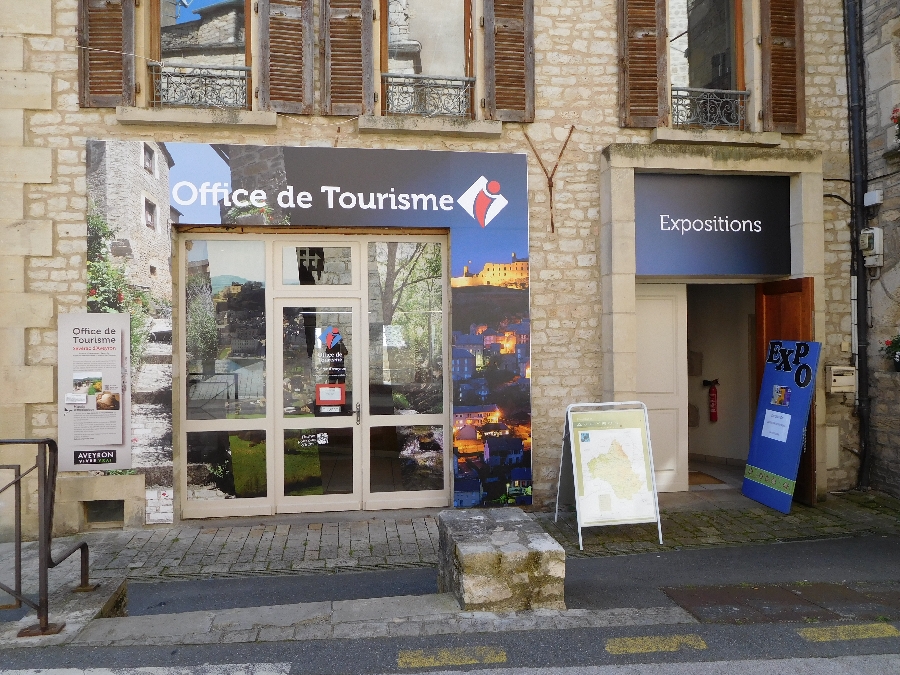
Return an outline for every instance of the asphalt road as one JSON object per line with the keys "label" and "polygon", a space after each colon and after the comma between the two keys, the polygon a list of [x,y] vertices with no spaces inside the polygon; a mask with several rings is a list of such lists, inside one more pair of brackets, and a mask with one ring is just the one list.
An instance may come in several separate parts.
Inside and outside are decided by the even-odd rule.
{"label": "asphalt road", "polygon": [[[757,673],[869,673],[877,675],[900,672],[900,631],[893,623],[843,624],[830,625],[769,624],[761,625],[690,625],[493,633],[417,638],[391,638],[167,647],[69,648],[20,649],[0,651],[0,666],[4,671],[18,669],[147,668],[195,670],[199,664],[281,664],[279,671],[296,675],[323,675],[476,670],[485,669],[520,675],[528,668],[539,668],[541,673],[587,673],[594,666],[635,666],[641,664],[670,664],[658,669],[639,668],[642,673]],[[846,632],[820,641],[801,635],[806,629],[835,630]],[[863,663],[865,669],[851,668],[845,656],[894,655]],[[807,663],[811,668],[797,670],[798,664],[784,659],[823,659],[839,660]],[[724,664],[735,661],[751,661],[757,665],[769,663],[765,670]],[[671,664],[709,664],[705,666],[675,667]],[[637,673],[639,669],[610,671]]]}
{"label": "asphalt road", "polygon": [[[567,561],[566,602],[570,609],[603,609],[621,607],[659,607],[673,604],[658,588],[664,586],[758,583],[867,581],[900,580],[900,537],[868,536],[863,537],[749,546],[724,547],[599,558],[571,558]],[[404,595],[423,595],[437,592],[436,571],[432,568],[372,572],[193,580],[161,583],[129,583],[129,612],[132,616],[334,600],[347,600]]]}

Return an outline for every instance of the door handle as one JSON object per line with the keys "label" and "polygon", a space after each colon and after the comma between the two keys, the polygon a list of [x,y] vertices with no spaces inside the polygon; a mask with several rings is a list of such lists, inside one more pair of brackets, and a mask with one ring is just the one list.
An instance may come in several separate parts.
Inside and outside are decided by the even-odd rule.
{"label": "door handle", "polygon": [[356,421],[356,425],[360,425],[361,423],[361,403],[358,402],[355,407]]}

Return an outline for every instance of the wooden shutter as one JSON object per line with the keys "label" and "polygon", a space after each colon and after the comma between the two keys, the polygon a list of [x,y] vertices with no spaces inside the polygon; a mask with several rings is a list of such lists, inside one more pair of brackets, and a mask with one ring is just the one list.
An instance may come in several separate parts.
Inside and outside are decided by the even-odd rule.
{"label": "wooden shutter", "polygon": [[485,87],[487,116],[491,119],[506,121],[532,122],[534,118],[534,41],[533,0],[484,0],[485,36]]}
{"label": "wooden shutter", "polygon": [[372,0],[322,0],[321,50],[323,54],[323,96],[324,114],[337,115],[372,115],[374,107],[373,65],[372,61],[373,7]]}
{"label": "wooden shutter", "polygon": [[803,31],[803,0],[761,0],[762,69],[763,73],[763,117],[765,130],[787,133],[805,133],[805,97]]}
{"label": "wooden shutter", "polygon": [[263,109],[286,113],[310,114],[312,110],[313,94],[313,35],[312,0],[259,0],[258,6],[260,29],[260,73],[259,94],[260,104]]}
{"label": "wooden shutter", "polygon": [[135,84],[134,61],[134,0],[81,0],[79,29],[80,101],[82,107],[109,107],[134,104]]}
{"label": "wooden shutter", "polygon": [[657,127],[667,124],[668,96],[666,0],[619,0],[619,94],[620,124],[625,127]]}

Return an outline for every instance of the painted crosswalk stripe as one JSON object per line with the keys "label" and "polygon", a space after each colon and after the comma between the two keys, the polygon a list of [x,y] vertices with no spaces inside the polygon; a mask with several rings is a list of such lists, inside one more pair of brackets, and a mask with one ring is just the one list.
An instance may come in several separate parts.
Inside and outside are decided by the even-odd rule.
{"label": "painted crosswalk stripe", "polygon": [[421,650],[403,650],[399,652],[397,663],[399,668],[420,668],[442,666],[452,666],[505,663],[507,659],[506,653],[502,648],[490,647],[475,647],[473,648],[448,648]]}
{"label": "painted crosswalk stripe", "polygon": [[654,636],[615,638],[607,640],[605,650],[611,654],[636,654],[656,652],[674,652],[684,648],[703,650],[707,649],[707,643],[698,635],[689,634],[685,635]]}
{"label": "painted crosswalk stripe", "polygon": [[824,642],[880,638],[895,637],[900,636],[900,631],[892,625],[887,623],[876,623],[871,624],[805,628],[797,629],[800,636],[809,642]]}

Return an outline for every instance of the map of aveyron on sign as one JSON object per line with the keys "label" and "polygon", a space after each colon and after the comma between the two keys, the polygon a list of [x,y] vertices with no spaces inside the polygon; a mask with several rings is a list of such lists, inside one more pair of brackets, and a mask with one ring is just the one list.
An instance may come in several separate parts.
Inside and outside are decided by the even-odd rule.
{"label": "map of aveyron on sign", "polygon": [[657,520],[652,489],[648,483],[641,431],[635,428],[579,431],[579,439],[584,496],[581,502],[583,523],[644,522]]}

